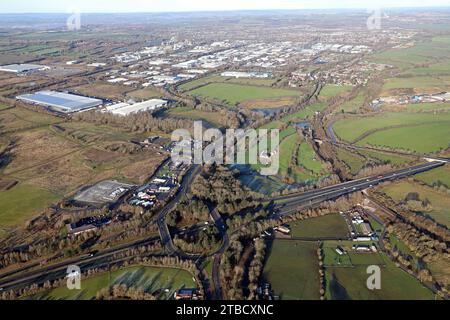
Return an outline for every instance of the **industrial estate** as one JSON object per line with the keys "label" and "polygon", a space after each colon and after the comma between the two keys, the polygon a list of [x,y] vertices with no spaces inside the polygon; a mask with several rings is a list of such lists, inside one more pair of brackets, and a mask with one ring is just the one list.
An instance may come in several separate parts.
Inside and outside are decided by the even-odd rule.
{"label": "industrial estate", "polygon": [[[386,9],[379,28],[369,28],[367,10],[203,12],[160,14],[87,14],[79,30],[67,30],[65,14],[53,14],[50,22],[36,14],[5,14],[0,25],[0,300],[446,300],[450,295],[450,8]],[[265,163],[204,164],[175,161],[170,156],[179,141],[172,141],[172,133],[179,129],[194,131],[194,121],[201,121],[205,129],[279,130],[279,169],[276,175],[262,176],[259,170],[271,163],[274,153],[258,150]],[[380,281],[367,285],[372,269],[379,270]],[[70,276],[82,281],[80,289],[69,287]],[[188,141],[189,146],[200,143],[206,150],[212,141]],[[69,265],[80,268],[73,274],[66,273]]]}

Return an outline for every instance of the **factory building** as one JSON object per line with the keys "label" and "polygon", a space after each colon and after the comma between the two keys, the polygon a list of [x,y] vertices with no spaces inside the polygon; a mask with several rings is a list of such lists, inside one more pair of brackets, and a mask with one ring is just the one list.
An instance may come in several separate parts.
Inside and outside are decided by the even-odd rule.
{"label": "factory building", "polygon": [[51,91],[42,91],[32,94],[28,94],[22,95],[17,97],[17,99],[25,102],[51,108],[53,110],[58,112],[67,113],[72,113],[92,108],[97,107],[103,104],[103,101],[99,99],[95,99],[77,95],[66,93]]}
{"label": "factory building", "polygon": [[0,66],[0,71],[7,72],[9,72],[19,74],[32,72],[37,71],[49,70],[50,68],[47,66],[38,65],[32,64],[10,64],[12,65],[8,65]]}
{"label": "factory building", "polygon": [[129,114],[141,112],[154,110],[163,107],[167,106],[168,102],[166,100],[156,99],[152,99],[140,103],[130,104],[124,103],[120,103],[109,106],[106,107],[106,111],[116,115],[125,116],[129,115]]}

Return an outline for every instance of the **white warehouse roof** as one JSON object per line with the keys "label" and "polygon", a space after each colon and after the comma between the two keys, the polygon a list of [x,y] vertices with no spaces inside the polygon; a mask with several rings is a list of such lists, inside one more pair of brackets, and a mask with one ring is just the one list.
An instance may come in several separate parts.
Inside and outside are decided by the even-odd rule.
{"label": "white warehouse roof", "polygon": [[0,66],[0,71],[18,73],[22,73],[32,71],[42,70],[46,70],[50,68],[47,66],[38,65],[32,64],[12,64],[10,65],[6,65]]}
{"label": "white warehouse roof", "polygon": [[132,104],[120,103],[106,107],[106,110],[116,115],[125,116],[131,114],[145,111],[154,110],[158,108],[166,106],[168,102],[166,100],[156,99],[152,99],[140,103]]}
{"label": "white warehouse roof", "polygon": [[95,99],[77,95],[52,91],[42,91],[32,94],[27,94],[16,97],[18,99],[26,102],[40,105],[50,107],[55,110],[60,112],[69,113],[76,112],[82,110],[99,106],[103,104],[103,101],[99,99]]}

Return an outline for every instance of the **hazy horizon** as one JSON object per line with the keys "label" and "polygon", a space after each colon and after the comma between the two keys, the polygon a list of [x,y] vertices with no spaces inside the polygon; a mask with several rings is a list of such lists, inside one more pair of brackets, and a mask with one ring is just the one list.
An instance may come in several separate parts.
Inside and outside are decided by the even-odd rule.
{"label": "hazy horizon", "polygon": [[105,0],[90,1],[88,0],[80,0],[76,1],[70,0],[55,1],[49,0],[42,0],[38,2],[27,0],[17,0],[15,1],[2,1],[0,4],[0,14],[22,14],[45,13],[64,13],[76,11],[87,13],[161,13],[206,12],[241,11],[312,10],[360,9],[370,9],[375,7],[390,8],[429,8],[450,7],[449,1],[439,0],[431,0],[425,6],[422,1],[414,0],[410,1],[400,0],[389,1],[385,0],[380,0],[375,3],[368,1],[343,0],[338,2],[329,0],[282,0],[278,1],[270,0],[229,0],[226,4],[222,3],[216,3],[204,0],[192,0],[188,2],[179,0],[155,1],[150,2],[143,0],[130,0],[125,2],[120,0],[109,0],[106,4]]}

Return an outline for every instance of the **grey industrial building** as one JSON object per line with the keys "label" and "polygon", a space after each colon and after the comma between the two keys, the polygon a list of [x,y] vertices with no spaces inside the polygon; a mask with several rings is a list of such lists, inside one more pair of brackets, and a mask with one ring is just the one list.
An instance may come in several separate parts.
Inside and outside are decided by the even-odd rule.
{"label": "grey industrial building", "polygon": [[16,98],[22,101],[33,104],[49,107],[53,110],[64,113],[72,113],[92,108],[97,107],[103,104],[103,101],[99,99],[95,99],[77,95],[52,91],[42,91],[32,94],[27,94],[19,96]]}
{"label": "grey industrial building", "polygon": [[30,72],[37,71],[48,70],[49,68],[50,67],[40,65],[30,64],[13,64],[9,65],[6,65],[0,66],[0,71],[6,72],[17,73],[17,74]]}

